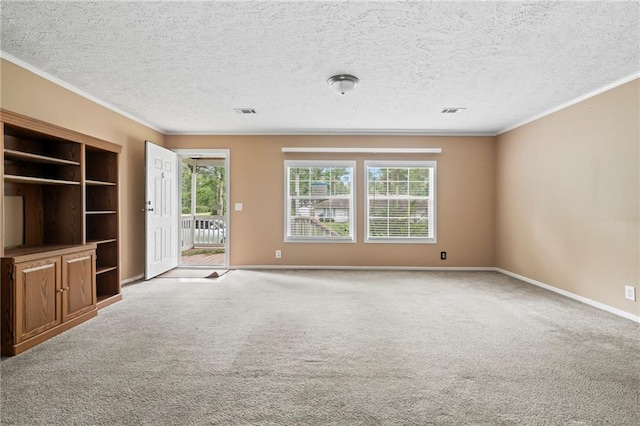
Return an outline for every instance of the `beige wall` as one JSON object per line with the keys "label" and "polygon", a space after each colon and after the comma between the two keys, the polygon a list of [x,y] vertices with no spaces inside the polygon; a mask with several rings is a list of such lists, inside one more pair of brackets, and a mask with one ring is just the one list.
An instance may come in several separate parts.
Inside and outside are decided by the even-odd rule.
{"label": "beige wall", "polygon": [[122,268],[121,274],[123,280],[143,273],[144,249],[144,214],[141,210],[144,206],[144,140],[150,140],[161,145],[164,144],[164,135],[112,111],[36,75],[2,58],[0,79],[1,85],[0,106],[6,109],[118,144],[123,147],[120,159],[121,206],[120,227],[121,240],[120,244]]}
{"label": "beige wall", "polygon": [[624,300],[624,285],[638,286],[640,279],[639,227],[640,161],[639,98],[640,80],[635,80],[504,134],[497,137],[497,206],[496,210],[497,242],[496,258],[498,267],[634,314],[640,314],[640,303]]}
{"label": "beige wall", "polygon": [[[231,203],[244,202],[244,212],[231,211],[231,265],[438,266],[496,266],[638,315],[640,303],[623,300],[623,286],[640,284],[639,242],[640,156],[640,84],[637,80],[496,137],[308,136],[166,136],[94,103],[2,59],[0,104],[4,108],[122,145],[121,166],[121,251],[123,280],[143,273],[144,245],[144,187],[144,139],[173,148],[225,148],[231,150]],[[283,243],[284,158],[324,158],[318,155],[283,155],[282,146],[374,147],[442,147],[444,153],[423,157],[438,160],[438,243],[434,245],[363,244],[363,159],[390,157],[377,155],[340,155],[335,158],[357,160],[357,244],[315,244]],[[448,251],[449,261],[439,261],[439,251]],[[283,259],[274,259],[275,249],[283,250]]]}
{"label": "beige wall", "polygon": [[[166,136],[167,148],[230,149],[230,169],[231,205],[240,202],[244,204],[244,210],[240,212],[231,211],[230,244],[230,262],[232,266],[255,265],[390,266],[471,266],[494,266],[494,187],[494,143],[492,137],[412,137],[390,136]],[[437,244],[363,244],[363,216],[363,159],[416,159],[416,155],[283,154],[280,149],[285,146],[338,147],[440,147],[444,151],[440,154],[419,157],[437,161]],[[357,243],[324,243],[318,244],[284,243],[284,159],[356,159]],[[440,251],[448,251],[448,260],[442,262],[439,258]],[[277,248],[282,250],[282,259],[275,259],[274,252]]]}

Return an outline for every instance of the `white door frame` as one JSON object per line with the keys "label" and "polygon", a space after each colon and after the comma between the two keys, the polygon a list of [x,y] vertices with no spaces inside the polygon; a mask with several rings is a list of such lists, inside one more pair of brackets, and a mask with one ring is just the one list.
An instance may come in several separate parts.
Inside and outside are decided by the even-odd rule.
{"label": "white door frame", "polygon": [[[231,186],[230,177],[230,149],[172,149],[180,157],[185,157],[198,159],[199,157],[203,158],[224,158],[225,172],[225,187],[226,195],[225,199],[226,223],[225,250],[225,268],[229,268],[230,237],[231,233],[230,186]],[[176,185],[180,188],[177,192],[178,201],[181,206],[182,194],[182,185]],[[180,260],[181,252],[180,244],[176,244],[177,255]],[[180,229],[180,215],[178,215],[178,229]],[[180,177],[177,182],[181,181]]]}

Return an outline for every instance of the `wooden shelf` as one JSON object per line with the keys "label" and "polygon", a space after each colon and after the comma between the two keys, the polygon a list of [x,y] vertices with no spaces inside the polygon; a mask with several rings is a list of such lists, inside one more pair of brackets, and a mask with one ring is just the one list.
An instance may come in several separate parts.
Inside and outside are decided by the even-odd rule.
{"label": "wooden shelf", "polygon": [[112,239],[104,239],[88,240],[87,243],[89,243],[96,244],[96,245],[109,243],[118,241],[114,238]]}
{"label": "wooden shelf", "polygon": [[[0,290],[0,351],[5,353],[5,344],[10,344],[16,350],[6,350],[13,355],[79,323],[80,318],[95,316],[99,309],[121,300],[119,228],[119,146],[7,111],[0,108],[0,154],[4,158],[0,165],[0,187],[5,197],[11,197],[11,208],[0,208],[0,224],[4,221],[14,227],[16,232],[0,246],[2,257],[2,276]],[[38,291],[9,293],[22,286],[10,284],[7,262],[17,260],[38,285]],[[29,334],[26,338],[21,321],[25,318],[38,327],[27,330]],[[73,288],[73,294],[65,292],[60,296],[56,291],[61,286],[66,289]],[[15,279],[22,283],[26,279],[21,272],[15,271]],[[9,340],[18,339],[17,345]],[[21,303],[20,310],[13,309]],[[11,331],[15,325],[17,334]]]}
{"label": "wooden shelf", "polygon": [[40,163],[50,164],[69,165],[73,165],[78,166],[81,164],[76,161],[67,160],[53,157],[36,154],[8,149],[4,149],[4,157],[10,159],[26,161]]}
{"label": "wooden shelf", "polygon": [[80,182],[54,179],[27,176],[9,175],[5,174],[4,177],[5,182],[21,183],[26,184],[54,185],[80,185]]}
{"label": "wooden shelf", "polygon": [[113,270],[117,269],[117,266],[107,266],[109,267],[104,267],[96,268],[96,273],[97,275],[100,274]]}
{"label": "wooden shelf", "polygon": [[98,295],[97,298],[97,309],[99,310],[119,301],[122,300],[122,295],[123,294],[119,293],[118,294],[110,295]]}
{"label": "wooden shelf", "polygon": [[85,184],[89,186],[116,186],[116,183],[110,182],[101,181],[93,180],[87,180],[89,179],[85,180]]}

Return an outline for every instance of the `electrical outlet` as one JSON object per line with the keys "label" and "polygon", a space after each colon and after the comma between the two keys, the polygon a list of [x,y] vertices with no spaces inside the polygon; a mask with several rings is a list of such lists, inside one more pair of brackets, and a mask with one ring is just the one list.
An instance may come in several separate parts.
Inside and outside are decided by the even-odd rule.
{"label": "electrical outlet", "polygon": [[276,250],[275,252],[275,256],[276,258],[280,258],[282,257],[282,253],[281,250]]}
{"label": "electrical outlet", "polygon": [[440,253],[440,259],[442,260],[446,260],[447,258],[447,253],[443,251],[443,252]]}
{"label": "electrical outlet", "polygon": [[636,289],[634,286],[630,286],[629,285],[625,286],[625,297],[627,300],[636,301]]}

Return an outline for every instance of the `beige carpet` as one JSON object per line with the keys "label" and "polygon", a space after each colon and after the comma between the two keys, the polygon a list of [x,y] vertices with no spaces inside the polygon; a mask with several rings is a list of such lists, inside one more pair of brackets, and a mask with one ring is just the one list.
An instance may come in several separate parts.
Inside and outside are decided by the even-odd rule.
{"label": "beige carpet", "polygon": [[124,300],[101,311],[97,317],[16,357],[1,361],[1,423],[9,425],[462,425],[637,425],[640,417],[640,325],[497,273],[358,271],[234,271],[221,280],[156,279],[123,287]]}
{"label": "beige carpet", "polygon": [[158,276],[157,278],[218,278],[222,276],[228,272],[228,270],[222,269],[196,268],[176,268]]}

